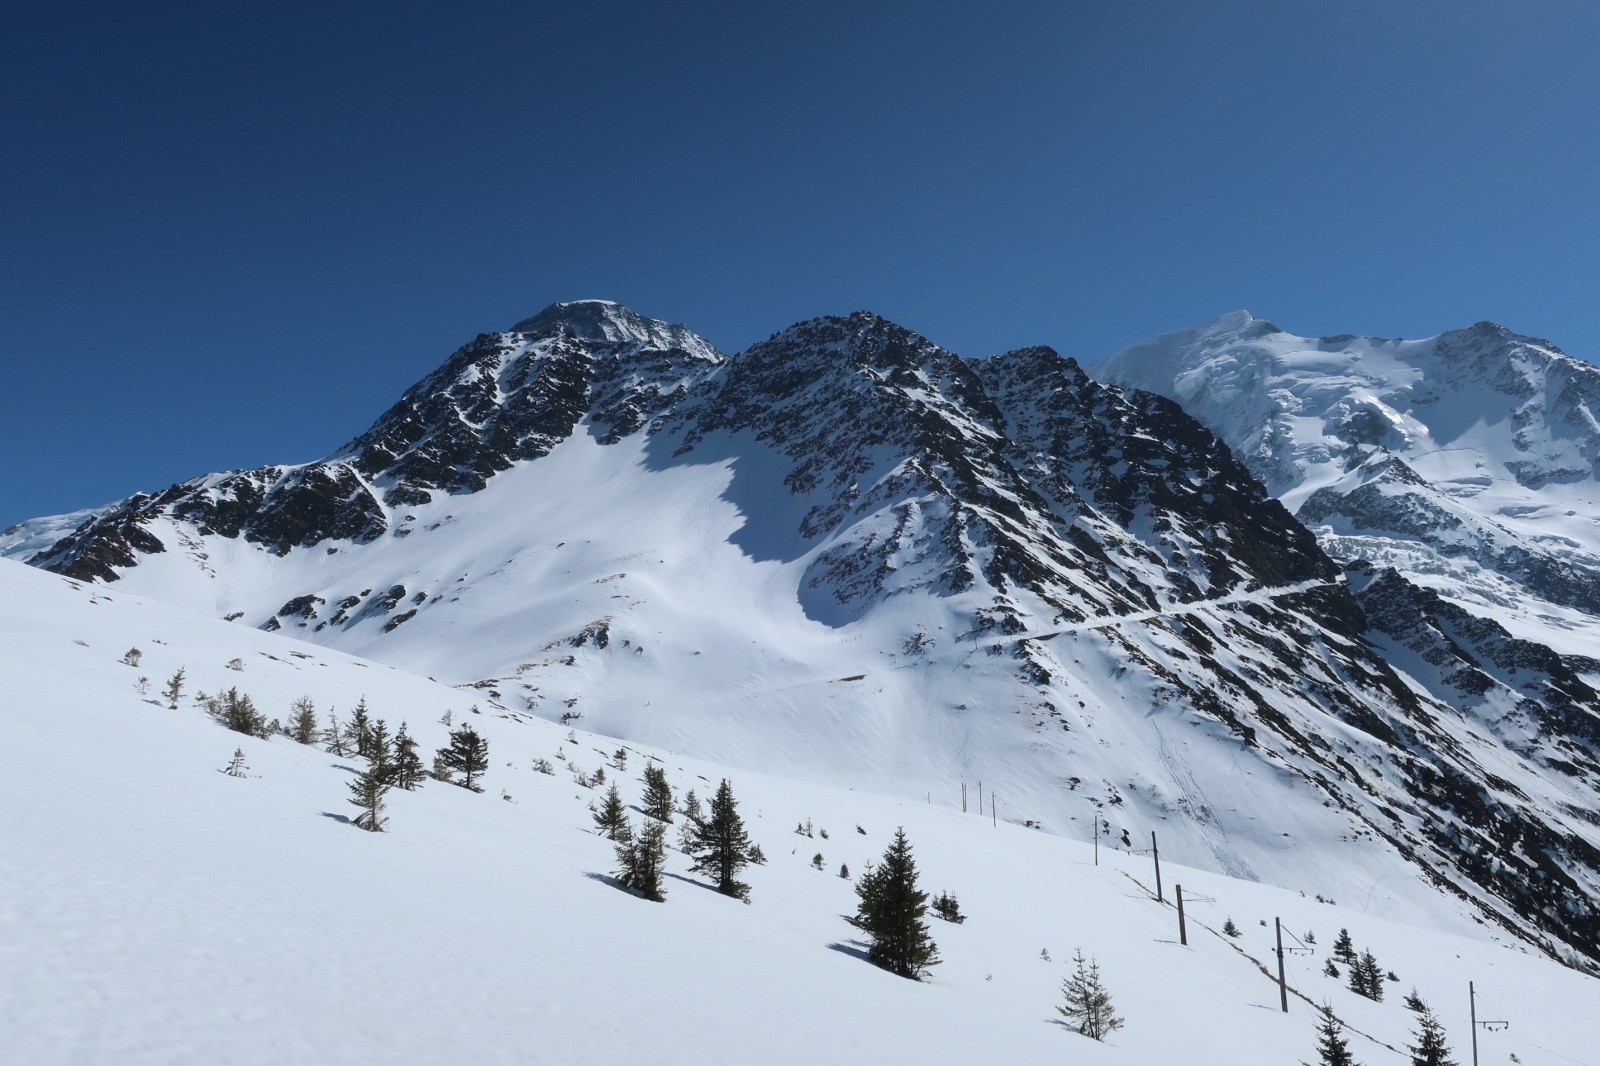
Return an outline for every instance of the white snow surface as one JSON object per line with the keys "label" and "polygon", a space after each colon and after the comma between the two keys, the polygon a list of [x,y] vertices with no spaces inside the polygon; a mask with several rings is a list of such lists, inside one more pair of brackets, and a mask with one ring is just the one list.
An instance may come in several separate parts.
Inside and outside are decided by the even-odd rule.
{"label": "white snow surface", "polygon": [[[1006,799],[997,818],[959,811],[957,780],[934,781],[931,802],[840,788],[674,754],[669,747],[629,741],[627,770],[611,766],[618,741],[536,718],[406,671],[143,598],[0,561],[0,653],[8,688],[0,713],[0,796],[7,814],[0,866],[0,1056],[12,1063],[302,1063],[919,1062],[1288,1063],[1312,1058],[1315,1018],[1307,1001],[1334,1005],[1363,1064],[1399,1063],[1414,1017],[1399,1000],[1413,986],[1439,1011],[1459,1062],[1468,1056],[1466,981],[1477,983],[1480,1017],[1510,1020],[1510,1030],[1479,1034],[1485,1063],[1595,1064],[1592,1005],[1600,982],[1532,955],[1367,914],[1394,886],[1377,875],[1359,892],[1307,881],[1305,895],[1162,863],[1167,906],[1154,902],[1151,858],[1067,839],[1012,824]],[[444,711],[488,737],[492,765],[482,795],[430,780],[419,792],[390,794],[390,832],[370,835],[348,825],[347,785],[361,760],[228,732],[185,700],[171,712],[156,693],[183,666],[190,694],[236,686],[273,717],[301,694],[345,712],[362,696],[392,727],[405,720],[427,754],[445,741]],[[675,789],[708,793],[727,775],[769,864],[749,870],[750,906],[717,895],[673,852],[665,904],[638,901],[610,884],[612,846],[592,833],[592,791],[530,767],[558,752],[589,773],[602,765],[633,802],[646,758],[659,759]],[[919,984],[887,975],[860,959],[859,933],[843,920],[856,901],[837,865],[863,870],[901,825],[912,841],[925,889],[955,892],[969,921],[931,924],[944,961]],[[1095,956],[1126,1027],[1098,1045],[1060,1024],[1058,988],[1076,948]],[[1320,969],[1340,927],[1400,976],[1381,1005],[1357,997]],[[1279,1013],[1271,941],[1275,916],[1293,949],[1315,934],[1314,952],[1289,954],[1290,1013]],[[688,535],[650,565],[696,569],[708,579],[737,559],[695,559]],[[1189,947],[1179,946],[1171,893],[1180,882],[1189,899]],[[765,684],[803,684],[805,644]],[[555,581],[568,558],[552,545],[527,563]],[[221,774],[235,746],[245,751],[250,777]],[[685,616],[680,640],[705,640],[705,621]],[[656,691],[657,711],[688,712],[673,694]],[[1218,932],[1230,916],[1244,934],[1235,942]],[[1364,853],[1352,842],[1342,861],[1359,867]],[[137,668],[120,661],[133,646],[144,654]]]}

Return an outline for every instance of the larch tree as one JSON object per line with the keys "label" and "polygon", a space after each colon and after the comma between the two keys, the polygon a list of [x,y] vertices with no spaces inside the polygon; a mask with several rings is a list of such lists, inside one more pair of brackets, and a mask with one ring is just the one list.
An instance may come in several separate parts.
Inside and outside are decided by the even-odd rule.
{"label": "larch tree", "polygon": [[168,708],[174,711],[178,709],[183,690],[186,674],[185,669],[180,667],[168,680],[164,693]]}
{"label": "larch tree", "polygon": [[309,696],[303,696],[291,702],[291,713],[288,730],[289,736],[298,743],[308,745],[315,743],[319,735],[314,704]]}

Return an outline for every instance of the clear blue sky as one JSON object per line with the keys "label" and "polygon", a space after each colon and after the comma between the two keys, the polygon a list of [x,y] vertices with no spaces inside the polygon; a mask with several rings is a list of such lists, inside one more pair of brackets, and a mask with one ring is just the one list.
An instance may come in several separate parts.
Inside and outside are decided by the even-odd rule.
{"label": "clear blue sky", "polygon": [[1600,3],[1368,2],[722,3],[283,3],[12,5],[0,43],[0,360],[0,524],[152,490],[205,471],[319,457],[346,440],[461,343],[561,299],[605,297],[692,327],[731,353],[803,317],[873,308],[966,355],[1043,342],[1089,362],[1140,338],[1244,307],[1295,332],[1422,336],[1489,317],[1588,357],[1600,356]]}

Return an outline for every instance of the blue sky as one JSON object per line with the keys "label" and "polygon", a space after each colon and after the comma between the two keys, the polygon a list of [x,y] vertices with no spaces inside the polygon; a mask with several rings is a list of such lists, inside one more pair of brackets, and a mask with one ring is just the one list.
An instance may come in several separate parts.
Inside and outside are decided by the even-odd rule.
{"label": "blue sky", "polygon": [[1600,5],[1588,2],[1092,3],[422,4],[417,3],[17,6],[0,41],[0,243],[0,448],[0,523],[96,504],[212,470],[318,457],[349,438],[458,345],[558,300],[602,296],[690,326],[730,352],[802,318],[869,307],[967,355],[1044,342],[1088,362],[1146,336],[1244,307],[1295,332],[1422,336],[1489,317],[1588,357],[1599,356]]}

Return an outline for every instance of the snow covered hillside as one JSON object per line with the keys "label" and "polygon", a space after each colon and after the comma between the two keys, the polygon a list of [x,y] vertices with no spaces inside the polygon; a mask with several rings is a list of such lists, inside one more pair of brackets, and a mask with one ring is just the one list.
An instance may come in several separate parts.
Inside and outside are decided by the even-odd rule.
{"label": "snow covered hillside", "polygon": [[[1346,575],[1218,439],[1167,399],[1105,387],[1047,347],[967,360],[869,312],[803,322],[731,358],[688,331],[600,301],[560,305],[466,345],[347,446],[321,462],[216,474],[78,515],[30,522],[0,535],[0,552],[81,580],[354,654],[472,690],[485,712],[519,722],[559,722],[752,772],[945,802],[981,780],[1007,820],[1082,841],[1101,815],[1105,840],[1134,842],[1154,828],[1174,861],[1350,901],[1373,915],[1483,936],[1511,934],[1566,960],[1600,959],[1600,772],[1591,670],[1580,662],[1539,659],[1509,637],[1473,629],[1408,585],[1377,600],[1387,575]],[[1503,664],[1480,690],[1516,711],[1487,721],[1461,693],[1480,683],[1439,649],[1495,648]]]}
{"label": "snow covered hillside", "polygon": [[[1314,1058],[1316,1004],[1331,1003],[1361,1064],[1401,1063],[1418,1018],[1401,1000],[1413,988],[1435,1009],[1460,1062],[1469,1048],[1467,981],[1476,983],[1479,1018],[1510,1021],[1511,1029],[1478,1034],[1484,1062],[1593,1063],[1591,1004],[1600,982],[1527,952],[1381,919],[1364,912],[1381,888],[1332,901],[1207,873],[1162,862],[1165,905],[1155,902],[1151,857],[1068,840],[956,807],[754,773],[495,709],[480,693],[110,588],[0,561],[0,656],[8,687],[0,731],[0,798],[8,815],[0,862],[0,1039],[6,1061],[35,1064],[602,1062],[898,1062],[1287,1063]],[[660,765],[678,795],[731,778],[747,826],[769,861],[748,870],[749,906],[716,894],[680,853],[670,853],[665,903],[644,902],[615,887],[613,846],[596,835],[589,805],[601,797],[568,769],[605,773],[636,804],[644,765]],[[437,781],[389,794],[389,831],[373,835],[352,827],[348,784],[366,762],[277,735],[268,740],[231,732],[199,710],[194,696],[234,687],[276,718],[299,696],[346,715],[360,698],[393,728],[404,720],[427,755],[446,741],[445,712],[488,738],[490,765],[481,795]],[[942,961],[918,984],[864,962],[862,934],[843,920],[857,902],[839,864],[861,872],[901,826],[911,839],[923,889],[957,895],[965,923],[931,922]],[[1076,949],[1095,957],[1124,1027],[1099,1044],[1069,1029],[1055,1011]],[[1323,972],[1341,928],[1397,977],[1374,1003]],[[1280,1013],[1273,943],[1274,918],[1285,930],[1290,1012]],[[181,667],[188,691],[170,711],[161,690]],[[1187,896],[1188,947],[1178,944],[1175,884]],[[247,776],[220,773],[241,748]],[[662,693],[665,714],[692,697]]]}

